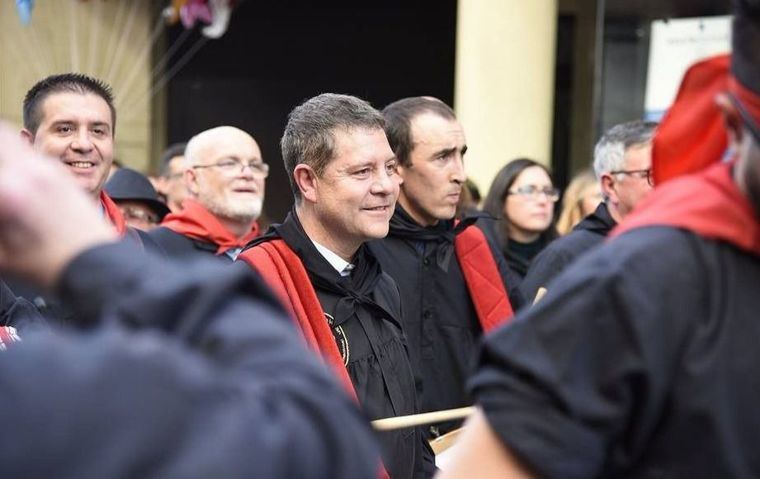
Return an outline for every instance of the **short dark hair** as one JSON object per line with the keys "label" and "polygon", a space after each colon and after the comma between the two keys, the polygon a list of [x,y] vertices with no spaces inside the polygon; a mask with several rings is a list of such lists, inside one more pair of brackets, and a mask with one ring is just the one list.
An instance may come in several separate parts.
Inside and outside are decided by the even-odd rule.
{"label": "short dark hair", "polygon": [[322,175],[327,165],[335,157],[335,143],[334,132],[338,129],[349,131],[355,129],[384,129],[383,116],[367,102],[354,96],[329,93],[325,93],[314,97],[293,109],[288,116],[288,121],[281,142],[282,157],[295,199],[300,201],[300,192],[294,178],[295,167],[299,164],[305,164],[311,167],[318,176]]}
{"label": "short dark hair", "polygon": [[410,157],[414,144],[411,131],[411,122],[416,116],[426,113],[432,113],[449,120],[456,120],[455,112],[441,100],[431,97],[421,96],[401,99],[386,106],[382,111],[386,126],[385,130],[391,147],[401,166],[409,167],[411,162]]}
{"label": "short dark hair", "polygon": [[184,156],[184,154],[187,144],[185,141],[180,143],[175,143],[166,148],[160,159],[160,176],[167,177],[169,173],[169,165],[172,159],[179,156]]}
{"label": "short dark hair", "polygon": [[[496,234],[500,247],[505,250],[509,241],[509,235],[510,219],[505,215],[504,206],[508,191],[522,172],[530,167],[541,167],[551,178],[551,173],[547,167],[537,161],[527,158],[518,158],[507,163],[496,175],[493,180],[487,195],[483,203],[483,211],[489,214],[498,220],[498,226],[496,230]],[[547,243],[557,237],[556,227],[552,224],[549,228],[540,235],[541,243]]]}
{"label": "short dark hair", "polygon": [[42,120],[42,113],[41,108],[44,101],[50,94],[65,92],[83,94],[94,94],[102,98],[107,104],[111,112],[112,126],[112,134],[115,134],[116,122],[116,112],[113,103],[113,94],[110,86],[101,80],[78,73],[67,73],[48,76],[34,85],[26,94],[23,103],[23,127],[34,135],[37,131]]}

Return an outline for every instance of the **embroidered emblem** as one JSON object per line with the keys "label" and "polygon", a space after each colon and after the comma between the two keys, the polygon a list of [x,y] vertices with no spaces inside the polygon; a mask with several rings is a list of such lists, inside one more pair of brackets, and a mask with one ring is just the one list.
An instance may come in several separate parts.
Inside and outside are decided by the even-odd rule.
{"label": "embroidered emblem", "polygon": [[331,328],[339,350],[345,367],[348,365],[350,355],[350,351],[348,339],[342,326],[334,326],[334,317],[327,313],[325,315]]}

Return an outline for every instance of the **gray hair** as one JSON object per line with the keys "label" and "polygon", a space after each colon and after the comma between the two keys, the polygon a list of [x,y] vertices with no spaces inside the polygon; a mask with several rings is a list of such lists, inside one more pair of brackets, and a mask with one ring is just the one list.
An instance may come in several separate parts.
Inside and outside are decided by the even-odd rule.
{"label": "gray hair", "polygon": [[593,169],[598,180],[603,174],[612,171],[625,169],[624,159],[625,151],[631,147],[644,145],[651,142],[657,123],[637,120],[630,122],[618,124],[607,130],[597,143],[594,152]]}
{"label": "gray hair", "polygon": [[295,199],[300,201],[300,192],[294,178],[295,167],[299,164],[305,164],[311,167],[318,176],[322,175],[327,165],[335,157],[335,130],[342,129],[347,131],[355,129],[384,130],[385,123],[381,114],[367,102],[354,96],[326,93],[312,98],[292,110],[288,117],[288,121],[281,142],[282,157]]}

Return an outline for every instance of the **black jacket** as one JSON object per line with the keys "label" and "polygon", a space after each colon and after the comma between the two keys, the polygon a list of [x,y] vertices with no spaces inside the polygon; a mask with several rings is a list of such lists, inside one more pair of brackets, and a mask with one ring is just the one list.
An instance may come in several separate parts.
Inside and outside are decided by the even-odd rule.
{"label": "black jacket", "polygon": [[[47,325],[57,326],[71,322],[75,319],[71,310],[61,303],[60,299],[55,292],[44,291],[36,286],[20,279],[8,277],[6,281],[15,294],[33,304],[37,309]],[[165,256],[162,249],[150,238],[146,232],[128,226],[124,238],[138,247],[133,250],[136,254],[143,254],[149,252],[154,255]]]}
{"label": "black jacket", "polygon": [[216,255],[218,245],[208,242],[192,238],[178,233],[166,227],[158,227],[147,233],[150,237],[161,249],[164,254],[169,258],[182,259],[187,259],[199,255],[215,258],[228,264],[234,260],[226,254]]}
{"label": "black jacket", "polygon": [[[319,252],[304,231],[295,213],[291,212],[282,224],[272,226],[265,237],[253,241],[252,246],[280,237],[300,257],[332,330],[363,411],[371,420],[413,414],[419,411],[415,389],[414,380],[400,320],[401,310],[399,291],[393,279],[383,272],[375,257],[364,244],[351,260],[355,267],[350,276],[342,277]],[[427,476],[432,473],[433,458],[423,439],[419,427],[379,433],[385,466],[393,479]]]}
{"label": "black jacket", "polygon": [[[418,394],[422,398],[422,411],[434,411],[471,405],[471,400],[464,387],[476,360],[477,346],[482,330],[454,250],[454,236],[461,228],[454,229],[454,221],[441,221],[435,227],[422,228],[398,205],[391,221],[389,235],[384,239],[371,242],[370,246],[384,269],[397,283],[401,292],[403,324],[407,337]],[[485,232],[514,310],[522,304],[514,274],[510,272],[487,228],[480,228]],[[458,426],[459,421],[430,426],[429,431],[433,436]],[[465,219],[461,226],[471,224],[474,219]],[[484,216],[477,221],[490,221]]]}
{"label": "black jacket", "polygon": [[4,281],[0,280],[0,326],[8,326],[13,327],[20,331],[30,330],[40,326],[44,326],[45,322],[41,315],[33,305],[23,298],[17,297],[9,288]]}
{"label": "black jacket", "polygon": [[757,411],[760,378],[756,366],[760,362],[758,310],[760,306],[760,258],[727,243],[669,227],[646,227],[628,232],[578,259],[554,281],[546,296],[534,306],[521,311],[509,327],[499,329],[486,338],[480,370],[471,384],[492,429],[510,450],[541,477],[584,478],[596,477],[677,478],[760,477],[760,416]]}
{"label": "black jacket", "polygon": [[610,215],[606,203],[602,202],[593,213],[584,218],[569,234],[554,241],[535,257],[520,287],[523,295],[527,300],[532,302],[539,288],[547,286],[553,278],[560,274],[567,266],[587,251],[602,243],[611,230],[615,227],[616,223]]}
{"label": "black jacket", "polygon": [[94,248],[75,259],[62,276],[59,293],[65,304],[75,312],[74,328],[88,327],[88,332],[73,331],[34,335],[6,351],[0,365],[0,399],[6,412],[0,427],[0,448],[3,452],[0,473],[3,477],[157,477],[176,478],[209,477],[375,477],[380,458],[369,427],[353,403],[306,348],[290,321],[249,267],[222,265],[207,260],[170,263],[143,255],[124,243]]}

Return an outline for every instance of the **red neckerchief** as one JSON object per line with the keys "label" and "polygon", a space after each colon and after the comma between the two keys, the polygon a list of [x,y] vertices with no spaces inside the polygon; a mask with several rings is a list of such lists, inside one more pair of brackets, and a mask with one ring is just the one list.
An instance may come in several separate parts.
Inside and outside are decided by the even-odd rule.
{"label": "red neckerchief", "polygon": [[483,232],[472,224],[455,237],[455,251],[467,286],[480,323],[485,334],[498,326],[510,320],[514,314],[505,289],[502,279],[490,248]]}
{"label": "red neckerchief", "polygon": [[117,204],[103,191],[100,192],[100,201],[106,216],[116,229],[120,236],[124,236],[127,230],[127,226],[123,215]]}
{"label": "red neckerchief", "polygon": [[751,204],[732,179],[732,165],[723,163],[712,166],[702,172],[676,179],[664,186],[656,188],[613,232],[611,236],[616,236],[633,229],[648,226],[669,226],[689,230],[705,238],[728,242],[745,251],[760,256],[760,222]]}
{"label": "red neckerchief", "polygon": [[217,218],[198,202],[187,198],[183,203],[183,207],[181,211],[169,214],[165,217],[161,225],[179,234],[215,244],[218,248],[215,254],[220,255],[231,249],[241,248],[259,235],[258,223],[254,222],[251,231],[239,239],[219,222]]}

